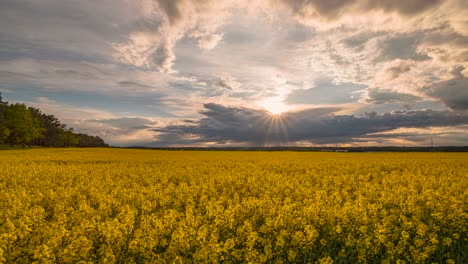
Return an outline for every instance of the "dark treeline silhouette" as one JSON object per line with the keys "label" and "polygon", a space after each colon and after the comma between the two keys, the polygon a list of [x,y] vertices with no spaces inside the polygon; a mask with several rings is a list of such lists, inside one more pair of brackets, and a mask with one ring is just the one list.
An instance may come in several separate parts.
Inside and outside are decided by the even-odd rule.
{"label": "dark treeline silhouette", "polygon": [[55,116],[42,113],[39,109],[27,106],[23,104],[9,104],[3,100],[0,93],[0,144],[20,145],[25,146],[61,147],[107,147],[108,145],[99,136],[91,136],[86,134],[74,133],[73,129],[68,127],[60,122]]}

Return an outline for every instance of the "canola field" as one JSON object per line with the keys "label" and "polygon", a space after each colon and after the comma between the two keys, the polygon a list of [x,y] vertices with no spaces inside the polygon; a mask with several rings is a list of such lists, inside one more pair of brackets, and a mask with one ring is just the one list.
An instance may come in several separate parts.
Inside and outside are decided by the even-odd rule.
{"label": "canola field", "polygon": [[468,153],[331,153],[309,152],[174,151],[115,149],[33,149],[0,151],[0,263],[468,263]]}

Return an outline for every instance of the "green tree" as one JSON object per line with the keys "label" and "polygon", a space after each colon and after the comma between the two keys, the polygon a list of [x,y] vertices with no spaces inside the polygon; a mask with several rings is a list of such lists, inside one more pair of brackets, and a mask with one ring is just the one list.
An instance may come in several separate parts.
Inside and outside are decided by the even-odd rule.
{"label": "green tree", "polygon": [[32,141],[43,136],[44,129],[41,126],[38,119],[33,116],[31,111],[23,104],[14,104],[9,106],[5,112],[6,121],[6,125],[9,131],[9,135],[7,136],[6,141],[12,145],[18,144],[27,145],[31,146]]}
{"label": "green tree", "polygon": [[20,104],[8,105],[8,102],[3,102],[0,93],[0,144],[9,143],[13,145],[17,144],[42,146],[47,147],[99,147],[106,147],[108,146],[100,137],[74,133],[73,129],[62,123],[53,115],[49,115],[42,113],[40,109],[32,107],[27,108],[24,104]]}
{"label": "green tree", "polygon": [[59,146],[76,146],[79,144],[79,140],[77,135],[75,133],[74,134],[72,129],[67,129],[69,130],[64,130],[60,133],[58,142]]}
{"label": "green tree", "polygon": [[34,117],[38,119],[40,124],[44,129],[43,136],[34,140],[34,144],[47,147],[55,147],[64,146],[62,138],[63,138],[62,134],[66,133],[67,129],[66,125],[62,124],[54,115],[47,115],[43,113],[37,108],[29,107],[29,109]]}
{"label": "green tree", "polygon": [[97,136],[92,136],[85,134],[80,134],[82,133],[76,135],[78,136],[79,142],[78,146],[81,147],[108,147],[108,146],[103,139]]}
{"label": "green tree", "polygon": [[0,92],[0,144],[3,144],[8,136],[9,135],[9,131],[7,127],[5,114],[8,107],[8,103],[3,101],[1,94]]}

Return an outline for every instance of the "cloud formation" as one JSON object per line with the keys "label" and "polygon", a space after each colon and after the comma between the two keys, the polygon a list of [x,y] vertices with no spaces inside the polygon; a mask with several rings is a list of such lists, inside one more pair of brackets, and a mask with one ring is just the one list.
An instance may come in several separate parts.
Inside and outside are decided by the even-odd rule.
{"label": "cloud formation", "polygon": [[205,104],[205,110],[201,112],[204,117],[193,123],[168,126],[156,129],[159,140],[154,145],[173,145],[214,142],[218,144],[237,143],[245,143],[257,146],[289,144],[303,141],[315,144],[321,144],[338,143],[358,141],[369,134],[389,131],[400,128],[419,128],[453,126],[468,124],[468,113],[462,112],[422,110],[423,111],[397,111],[380,115],[376,113],[370,113],[365,116],[343,115],[332,114],[341,109],[335,108],[322,108],[286,113],[280,116],[273,116],[266,111],[246,108],[228,107],[216,104]]}
{"label": "cloud formation", "polygon": [[421,98],[417,96],[411,94],[401,93],[397,91],[388,90],[375,88],[369,88],[366,92],[364,98],[364,102],[369,103],[375,104],[394,103],[410,104],[414,103],[419,100],[421,100]]}
{"label": "cloud formation", "polygon": [[454,110],[468,110],[468,79],[461,72],[465,69],[461,67],[452,70],[453,78],[445,81],[438,82],[428,87],[424,87],[420,90],[427,95],[437,99],[441,101],[450,108]]}
{"label": "cloud formation", "polygon": [[[242,0],[237,1],[221,0],[206,0],[202,1],[190,0],[141,0],[141,12],[142,18],[136,25],[127,42],[114,43],[115,57],[126,63],[132,64],[137,66],[156,67],[161,71],[171,73],[176,57],[174,50],[176,43],[184,37],[197,39],[199,49],[211,50],[223,39],[223,33],[218,31],[223,24],[233,16],[234,10],[247,10],[247,12],[263,12],[275,18],[281,18],[285,14],[284,9],[299,21],[306,24],[322,21],[330,22],[345,17],[352,17],[363,13],[382,12],[390,15],[395,13],[405,17],[412,17],[430,9],[436,10],[444,1],[438,0],[415,0],[410,2],[397,0],[374,1],[368,0],[342,0],[332,1],[312,0],[308,1],[296,0],[283,0],[279,1],[267,0],[256,0],[252,1]],[[428,58],[423,55],[411,55],[417,44],[411,35],[407,36],[403,35],[382,43],[384,50],[407,53],[404,58],[423,59]],[[399,56],[396,54],[386,53],[381,56]],[[391,45],[398,45],[400,49],[392,49]]]}
{"label": "cloud formation", "polygon": [[204,1],[184,0],[141,0],[141,21],[136,24],[134,32],[131,33],[127,42],[123,43],[114,43],[115,57],[123,61],[137,66],[156,67],[163,72],[169,73],[174,72],[172,68],[176,57],[174,52],[174,48],[178,40],[186,36],[193,38],[198,40],[198,45],[201,49],[208,50],[212,49],[222,40],[222,34],[217,34],[216,31],[223,21],[221,19],[226,13],[225,9],[229,1],[224,0],[220,1],[208,0]]}

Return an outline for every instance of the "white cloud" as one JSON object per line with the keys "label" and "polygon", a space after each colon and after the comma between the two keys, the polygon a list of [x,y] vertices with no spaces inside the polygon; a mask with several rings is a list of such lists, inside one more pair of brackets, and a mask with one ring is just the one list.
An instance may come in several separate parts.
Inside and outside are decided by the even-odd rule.
{"label": "white cloud", "polygon": [[223,36],[223,34],[213,34],[209,35],[206,35],[202,37],[198,40],[198,45],[200,49],[205,50],[210,50],[217,46],[222,40]]}
{"label": "white cloud", "polygon": [[222,39],[222,34],[215,33],[218,28],[223,22],[228,13],[226,9],[230,2],[225,0],[220,1],[209,0],[209,1],[175,0],[170,1],[164,0],[144,0],[141,13],[144,19],[148,23],[142,23],[129,37],[129,41],[122,43],[114,43],[113,46],[116,52],[114,56],[125,62],[138,66],[157,67],[160,71],[168,73],[174,73],[173,66],[176,57],[173,50],[178,40],[185,36],[189,36],[198,39],[200,48],[207,50],[214,48]]}

